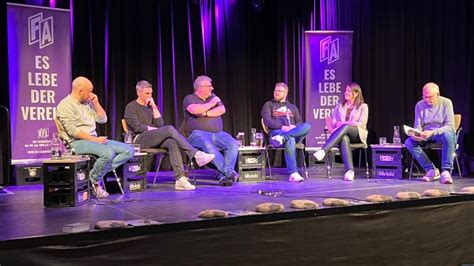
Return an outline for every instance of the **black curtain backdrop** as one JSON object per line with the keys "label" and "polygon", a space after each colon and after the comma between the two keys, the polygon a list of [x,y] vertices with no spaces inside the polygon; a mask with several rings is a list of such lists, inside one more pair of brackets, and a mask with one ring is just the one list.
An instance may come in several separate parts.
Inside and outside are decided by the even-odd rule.
{"label": "black curtain backdrop", "polygon": [[422,86],[429,81],[436,82],[440,87],[441,94],[453,100],[455,114],[459,112],[463,116],[461,125],[464,129],[460,139],[460,153],[474,154],[474,143],[472,138],[473,110],[471,104],[473,100],[474,26],[472,16],[474,9],[474,2],[460,0],[452,1],[430,0],[412,1],[391,0],[387,1],[344,1],[338,0],[338,29],[354,29],[354,48],[353,79],[362,85],[370,109],[369,126],[372,130],[371,141],[376,143],[379,136],[391,136],[392,125],[412,124],[414,119],[414,106],[421,97]]}
{"label": "black curtain backdrop", "polygon": [[[233,135],[238,131],[249,132],[251,127],[260,128],[260,111],[264,102],[271,98],[274,83],[285,80],[290,86],[290,100],[299,106],[304,114],[304,69],[301,59],[303,47],[301,41],[304,30],[320,30],[319,1],[194,0],[132,1],[106,1],[88,0],[64,1],[58,0],[55,5],[60,8],[72,8],[74,25],[73,40],[73,77],[83,75],[90,78],[109,116],[109,123],[99,128],[100,133],[121,140],[121,120],[125,105],[136,97],[134,87],[137,81],[146,79],[153,83],[156,98],[167,124],[179,125],[183,121],[182,100],[185,95],[192,92],[192,82],[196,76],[205,74],[213,78],[215,91],[225,104],[228,112],[224,115],[225,129]],[[385,136],[391,139],[393,125],[413,124],[414,106],[421,97],[421,88],[428,80],[440,84],[441,94],[453,100],[455,112],[463,115],[462,125],[464,129],[461,141],[467,154],[474,154],[472,135],[473,66],[474,25],[470,15],[474,13],[474,2],[467,0],[421,0],[417,1],[336,0],[337,30],[354,30],[353,80],[361,84],[370,110],[369,123],[371,144],[378,142],[378,137]],[[6,6],[2,4],[2,62],[1,81],[4,88],[8,88],[8,72],[6,43]],[[203,40],[203,15],[208,15],[206,30],[212,29],[205,46]],[[1,103],[8,104],[8,97],[0,97]],[[29,1],[14,1],[22,4]],[[50,1],[43,1],[46,7]]]}
{"label": "black curtain backdrop", "polygon": [[[253,127],[260,128],[260,110],[266,100],[272,97],[272,91],[276,82],[284,80],[289,83],[292,90],[290,97],[303,111],[303,69],[300,62],[302,27],[306,21],[306,29],[310,29],[310,14],[313,9],[313,1],[302,2],[297,8],[287,1],[277,1],[265,4],[261,10],[255,8],[251,5],[254,1],[227,1],[225,9],[210,8],[211,49],[209,53],[204,54],[200,6],[198,1],[74,1],[73,9],[74,17],[74,51],[73,76],[84,75],[92,79],[110,117],[110,122],[102,129],[104,134],[117,138],[121,136],[120,119],[123,115],[124,106],[130,101],[136,98],[134,87],[138,80],[146,79],[152,82],[159,106],[167,123],[178,127],[183,119],[182,99],[188,94],[193,92],[192,83],[196,76],[206,74],[212,78],[216,94],[222,99],[226,106],[227,112],[224,117],[225,129],[234,135],[238,131],[249,131]],[[210,1],[210,6],[213,7],[222,1]],[[216,15],[222,9],[225,13]]]}

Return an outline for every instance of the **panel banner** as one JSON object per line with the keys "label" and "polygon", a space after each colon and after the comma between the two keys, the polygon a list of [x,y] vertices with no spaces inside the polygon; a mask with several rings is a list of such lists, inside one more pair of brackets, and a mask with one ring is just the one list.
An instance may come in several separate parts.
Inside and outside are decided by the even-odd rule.
{"label": "panel banner", "polygon": [[50,157],[50,143],[53,132],[57,132],[54,122],[57,103],[70,92],[71,80],[70,16],[69,10],[64,10],[7,3],[8,34],[8,48],[10,95],[10,107],[12,150],[12,164],[39,162]]}
{"label": "panel banner", "polygon": [[316,147],[321,147],[325,142],[325,136],[324,131],[326,118],[331,116],[334,108],[337,104],[343,100],[343,96],[346,85],[352,81],[352,31],[305,31],[306,74],[305,92],[306,98],[305,102],[306,110],[306,121],[311,124],[312,129],[306,138],[306,145],[309,150]]}

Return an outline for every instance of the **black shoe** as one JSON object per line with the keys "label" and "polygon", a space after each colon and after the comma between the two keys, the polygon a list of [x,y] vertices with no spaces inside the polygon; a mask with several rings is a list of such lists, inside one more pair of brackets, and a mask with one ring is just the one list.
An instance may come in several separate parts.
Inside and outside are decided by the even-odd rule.
{"label": "black shoe", "polygon": [[224,186],[232,186],[234,182],[234,179],[231,177],[225,177],[219,181],[221,185],[222,184]]}
{"label": "black shoe", "polygon": [[231,173],[230,178],[232,178],[233,182],[238,182],[240,177],[240,175],[236,172],[235,171]]}

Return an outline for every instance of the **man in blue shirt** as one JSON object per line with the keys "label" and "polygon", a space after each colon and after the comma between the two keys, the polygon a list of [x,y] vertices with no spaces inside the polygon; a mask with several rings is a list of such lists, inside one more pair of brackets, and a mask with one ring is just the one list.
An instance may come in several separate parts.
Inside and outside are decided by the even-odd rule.
{"label": "man in blue shirt", "polygon": [[195,147],[207,153],[216,155],[212,162],[217,168],[221,175],[220,179],[220,183],[225,186],[230,186],[239,179],[239,175],[234,169],[237,160],[238,152],[238,142],[229,134],[223,131],[223,125],[222,116],[226,111],[225,107],[219,97],[212,93],[213,90],[212,81],[208,76],[198,76],[194,82],[194,93],[187,95],[184,99],[183,104],[185,119],[185,130],[188,135],[188,141]]}
{"label": "man in blue shirt", "polygon": [[405,145],[412,155],[425,170],[427,174],[421,179],[426,182],[430,182],[439,179],[440,175],[439,171],[425,153],[421,147],[427,142],[434,142],[442,144],[441,183],[446,184],[452,184],[451,172],[453,168],[453,162],[456,140],[453,105],[450,99],[440,96],[439,88],[437,84],[430,82],[423,86],[423,99],[416,104],[415,111],[415,118],[414,127],[422,133],[418,136],[412,136],[405,141]]}

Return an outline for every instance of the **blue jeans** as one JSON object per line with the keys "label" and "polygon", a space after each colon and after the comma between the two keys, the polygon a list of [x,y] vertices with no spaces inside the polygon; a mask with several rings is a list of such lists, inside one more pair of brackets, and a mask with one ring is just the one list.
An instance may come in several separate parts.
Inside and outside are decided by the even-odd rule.
{"label": "blue jeans", "polygon": [[456,135],[454,131],[448,131],[438,135],[431,136],[427,141],[418,142],[410,138],[406,139],[405,144],[406,147],[412,155],[417,161],[424,170],[428,171],[435,168],[432,162],[425,153],[422,148],[427,142],[434,142],[442,144],[442,154],[441,167],[443,171],[445,170],[451,172],[453,168],[453,163],[456,141]]}
{"label": "blue jeans", "polygon": [[[227,177],[231,177],[231,174],[235,172],[234,168],[237,160],[238,152],[238,142],[229,134],[223,131],[215,133],[204,131],[199,130],[195,130],[188,136],[188,141],[195,147],[207,153],[216,155],[212,162],[216,167],[221,174]],[[222,150],[223,156],[221,153]]]}
{"label": "blue jeans", "polygon": [[272,131],[270,137],[277,135],[282,135],[284,139],[285,153],[284,151],[288,173],[291,174],[297,172],[296,149],[295,145],[303,140],[311,129],[311,125],[307,123],[303,123],[298,125],[294,128],[289,131],[284,131],[280,129]]}
{"label": "blue jeans", "polygon": [[102,180],[103,176],[126,162],[130,159],[133,158],[134,152],[133,146],[120,142],[112,140],[108,140],[104,145],[99,143],[86,140],[76,140],[70,143],[72,149],[79,155],[85,154],[86,155],[92,155],[98,157],[90,173],[89,177],[92,182],[95,183]]}

